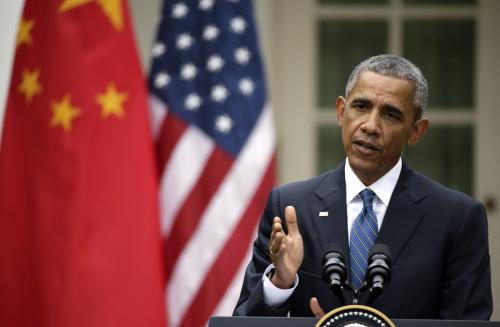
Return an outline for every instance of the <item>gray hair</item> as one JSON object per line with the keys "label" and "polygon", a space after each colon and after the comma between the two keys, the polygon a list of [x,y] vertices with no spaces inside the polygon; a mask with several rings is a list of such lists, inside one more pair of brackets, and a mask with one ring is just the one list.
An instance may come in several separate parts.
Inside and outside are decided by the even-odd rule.
{"label": "gray hair", "polygon": [[355,67],[347,81],[345,95],[347,99],[362,72],[368,71],[385,76],[406,80],[413,84],[415,86],[414,97],[413,101],[416,108],[415,118],[420,120],[427,105],[428,92],[428,88],[426,80],[418,67],[408,60],[400,56],[388,54],[381,55],[375,56],[366,59]]}

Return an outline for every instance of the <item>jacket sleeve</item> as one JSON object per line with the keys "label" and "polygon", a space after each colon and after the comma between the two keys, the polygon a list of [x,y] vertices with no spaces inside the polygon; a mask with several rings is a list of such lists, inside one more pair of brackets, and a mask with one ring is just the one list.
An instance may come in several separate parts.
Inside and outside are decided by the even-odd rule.
{"label": "jacket sleeve", "polygon": [[258,230],[258,234],[253,246],[253,253],[252,258],[246,270],[240,297],[233,313],[234,316],[286,316],[289,310],[290,304],[290,298],[281,308],[271,308],[264,303],[263,296],[263,287],[262,278],[265,270],[271,263],[268,252],[269,237],[271,233],[272,223],[275,216],[283,217],[279,203],[279,194],[277,189],[274,189],[269,196],[266,207],[261,217]]}
{"label": "jacket sleeve", "polygon": [[489,320],[493,309],[491,287],[490,258],[488,244],[488,230],[486,213],[484,207],[476,201],[470,201],[465,209],[461,207],[461,212],[455,212],[455,217],[453,225],[454,231],[451,235],[448,250],[448,254],[443,277],[442,294],[439,312],[440,318],[447,319]]}

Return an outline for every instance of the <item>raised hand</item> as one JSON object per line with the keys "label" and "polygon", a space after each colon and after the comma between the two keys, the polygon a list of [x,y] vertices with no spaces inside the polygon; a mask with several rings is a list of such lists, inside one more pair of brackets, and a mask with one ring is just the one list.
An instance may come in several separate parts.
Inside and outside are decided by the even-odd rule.
{"label": "raised hand", "polygon": [[302,263],[304,254],[303,247],[303,241],[298,228],[295,208],[289,205],[285,210],[285,218],[288,229],[288,235],[284,232],[281,219],[277,217],[274,218],[272,230],[269,243],[270,258],[275,267],[275,272],[270,281],[276,286],[283,289],[289,288],[292,284],[299,268]]}

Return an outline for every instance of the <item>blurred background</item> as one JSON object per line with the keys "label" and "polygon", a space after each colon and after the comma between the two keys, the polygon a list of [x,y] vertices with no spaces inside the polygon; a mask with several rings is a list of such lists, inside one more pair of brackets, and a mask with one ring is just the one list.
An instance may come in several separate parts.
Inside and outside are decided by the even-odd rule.
{"label": "blurred background", "polygon": [[[344,84],[354,65],[369,56],[382,53],[402,54],[419,66],[428,80],[430,92],[429,106],[426,116],[430,119],[431,128],[421,143],[405,152],[405,158],[413,168],[446,185],[466,193],[483,202],[488,211],[495,311],[493,319],[500,320],[500,215],[498,204],[500,197],[500,174],[497,169],[500,158],[500,138],[498,128],[500,121],[500,1],[495,0],[256,0],[255,6],[271,101],[273,106],[277,136],[279,184],[310,177],[336,167],[344,157],[334,107],[336,96],[344,94]],[[9,84],[15,37],[22,0],[0,2],[0,105],[0,121],[3,116],[6,90]],[[156,31],[156,23],[161,4],[159,0],[130,0],[130,5],[135,26],[137,40],[145,74],[149,71],[150,51]]]}

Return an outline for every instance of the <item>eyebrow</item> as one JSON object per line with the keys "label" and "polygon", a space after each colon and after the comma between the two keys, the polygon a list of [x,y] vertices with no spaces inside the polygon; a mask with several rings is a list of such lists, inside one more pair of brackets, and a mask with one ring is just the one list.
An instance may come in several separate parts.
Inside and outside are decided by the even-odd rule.
{"label": "eyebrow", "polygon": [[[391,104],[382,104],[382,109],[387,112],[390,112],[399,116],[403,118],[405,116],[402,110],[399,108]],[[351,101],[351,104],[357,104],[355,103],[366,105],[371,105],[372,103],[370,99],[364,98],[360,97],[362,98],[356,98]]]}
{"label": "eyebrow", "polygon": [[371,101],[369,99],[363,98],[356,98],[352,100],[351,103],[360,103],[366,105],[371,104]]}

